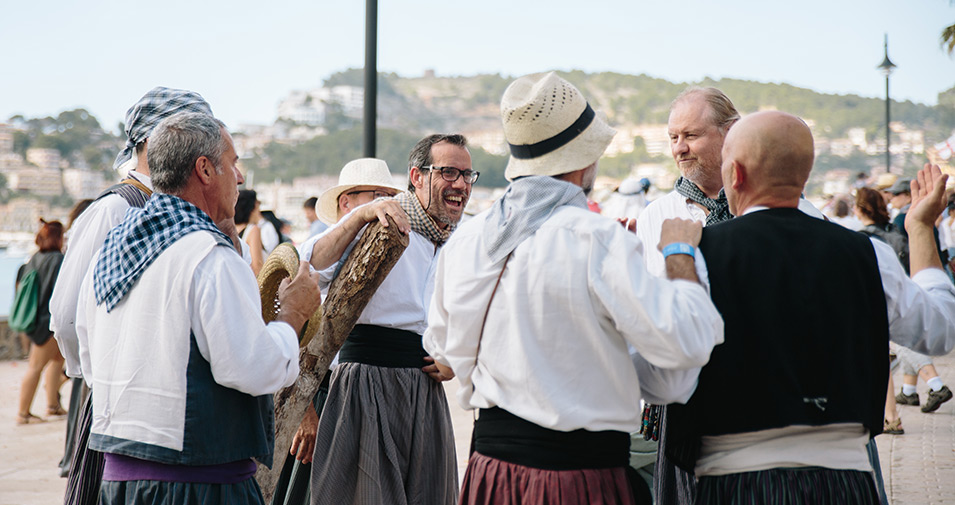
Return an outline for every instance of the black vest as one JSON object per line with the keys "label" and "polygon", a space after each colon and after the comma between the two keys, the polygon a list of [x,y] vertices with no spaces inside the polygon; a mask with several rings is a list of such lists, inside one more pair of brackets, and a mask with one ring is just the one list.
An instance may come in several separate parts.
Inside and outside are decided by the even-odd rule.
{"label": "black vest", "polygon": [[821,425],[850,422],[864,424],[872,436],[881,433],[888,371],[888,325],[884,291],[873,246],[867,237],[822,220],[809,217],[797,209],[782,208],[760,211],[704,229],[700,247],[707,264],[712,299],[725,321],[725,342],[715,348],[700,374],[698,388],[687,404],[668,407],[668,440],[679,441],[667,454],[691,471],[698,453],[700,436],[743,433],[795,425]]}

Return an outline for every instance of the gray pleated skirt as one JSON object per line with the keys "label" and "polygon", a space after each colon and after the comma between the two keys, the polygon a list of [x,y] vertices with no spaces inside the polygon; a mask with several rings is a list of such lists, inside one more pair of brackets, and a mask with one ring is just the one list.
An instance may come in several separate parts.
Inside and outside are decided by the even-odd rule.
{"label": "gray pleated skirt", "polygon": [[458,491],[457,469],[452,426],[444,388],[418,368],[388,368],[356,363],[340,363],[333,372],[330,390],[319,425],[312,468],[311,504],[315,505],[340,504],[452,505],[456,503]]}
{"label": "gray pleated skirt", "polygon": [[153,481],[148,480],[132,481],[102,481],[100,505],[125,505],[129,504],[144,505],[265,505],[260,489],[253,477],[241,482],[232,484],[213,484]]}

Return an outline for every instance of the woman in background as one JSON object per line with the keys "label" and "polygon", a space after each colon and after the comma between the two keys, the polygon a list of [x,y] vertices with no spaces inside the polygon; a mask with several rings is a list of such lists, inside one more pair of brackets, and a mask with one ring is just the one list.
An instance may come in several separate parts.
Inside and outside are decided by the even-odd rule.
{"label": "woman in background", "polygon": [[[42,225],[34,240],[39,249],[20,272],[24,273],[34,270],[37,274],[39,304],[37,310],[35,330],[27,334],[32,344],[29,352],[28,365],[21,387],[17,424],[27,424],[44,421],[43,419],[31,413],[30,409],[44,368],[46,369],[45,380],[48,416],[61,416],[67,413],[60,404],[59,388],[66,380],[63,370],[64,359],[49,328],[50,318],[49,304],[53,289],[63,258],[62,252],[64,231],[63,225],[58,221],[47,222],[41,219]],[[17,283],[22,279],[18,274]]]}
{"label": "woman in background", "polygon": [[257,224],[262,218],[260,210],[260,203],[254,190],[240,190],[235,207],[235,223],[239,236],[249,247],[251,258],[251,265],[253,273],[257,276],[263,265],[266,254],[263,247],[261,230]]}

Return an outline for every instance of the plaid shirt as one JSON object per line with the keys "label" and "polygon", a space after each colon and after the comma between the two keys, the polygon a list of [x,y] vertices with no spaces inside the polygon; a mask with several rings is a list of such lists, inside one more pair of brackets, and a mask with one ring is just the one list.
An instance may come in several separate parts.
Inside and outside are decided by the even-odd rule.
{"label": "plaid shirt", "polygon": [[117,168],[131,158],[133,150],[137,144],[147,139],[157,124],[165,118],[181,112],[198,112],[213,116],[210,106],[199,94],[191,91],[161,87],[156,87],[148,92],[135,104],[128,110],[125,119],[125,131],[128,139],[124,148],[117,156],[112,167]]}
{"label": "plaid shirt", "polygon": [[217,228],[209,216],[197,207],[175,196],[157,193],[153,195],[144,208],[130,208],[127,212],[124,221],[108,233],[94,271],[94,291],[97,305],[105,303],[108,312],[120,302],[155,259],[178,239],[193,231],[206,231],[212,234],[220,245],[233,247],[231,239]]}

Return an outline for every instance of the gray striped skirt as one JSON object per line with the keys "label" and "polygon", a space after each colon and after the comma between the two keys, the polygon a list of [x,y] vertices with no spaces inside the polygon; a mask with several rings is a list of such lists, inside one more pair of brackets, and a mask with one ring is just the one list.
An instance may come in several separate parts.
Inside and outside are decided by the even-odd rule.
{"label": "gray striped skirt", "polygon": [[456,503],[458,486],[456,458],[451,420],[444,388],[418,368],[390,368],[351,362],[339,364],[333,372],[329,394],[320,419],[312,468],[311,504],[315,505],[332,504],[394,504],[447,505]]}

